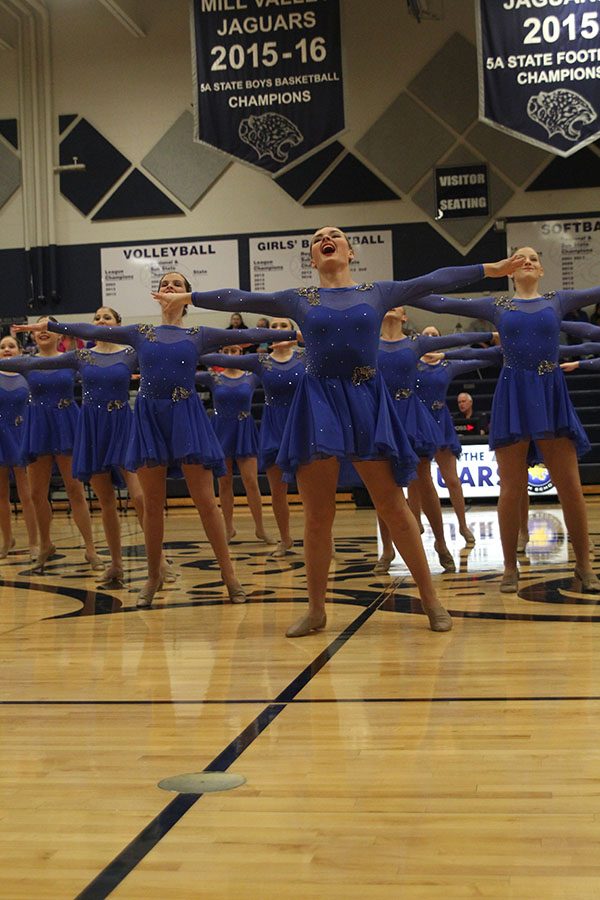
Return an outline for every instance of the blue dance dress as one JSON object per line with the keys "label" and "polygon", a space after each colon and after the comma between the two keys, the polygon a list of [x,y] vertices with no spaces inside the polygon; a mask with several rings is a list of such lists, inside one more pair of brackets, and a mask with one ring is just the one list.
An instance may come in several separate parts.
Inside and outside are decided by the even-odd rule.
{"label": "blue dance dress", "polygon": [[440,445],[442,440],[439,425],[416,393],[419,360],[424,354],[453,346],[464,346],[477,341],[487,341],[492,339],[492,332],[488,333],[470,333],[456,334],[438,337],[423,335],[402,338],[396,341],[380,340],[378,358],[378,364],[389,392],[397,403],[397,410],[415,453],[422,458],[432,459]]}
{"label": "blue dance dress", "polygon": [[20,372],[25,378],[29,386],[30,394],[29,414],[24,418],[23,456],[26,465],[41,456],[72,455],[79,416],[79,410],[74,397],[75,368],[69,364],[69,354],[58,354],[52,357],[36,356],[20,356],[1,361],[3,369],[12,372]]}
{"label": "blue dance dress", "polygon": [[574,442],[579,457],[589,450],[589,443],[569,396],[564,375],[558,364],[561,321],[570,311],[600,301],[600,287],[588,290],[552,292],[530,300],[509,297],[470,299],[430,297],[418,305],[433,312],[453,313],[487,320],[494,323],[500,335],[504,357],[504,364],[495,390],[491,414],[489,436],[490,448],[494,449],[525,440],[545,439],[566,436]]}
{"label": "blue dance dress", "polygon": [[463,361],[446,359],[436,364],[418,363],[416,390],[421,401],[430,412],[438,427],[438,436],[439,444],[436,450],[449,449],[458,459],[463,451],[446,402],[448,389],[451,381],[462,374],[480,368],[492,365],[491,361],[479,358]]}
{"label": "blue dance dress", "polygon": [[72,451],[74,477],[87,483],[93,475],[112,471],[119,480],[118,471],[124,464],[131,431],[132,413],[129,404],[129,389],[131,374],[137,367],[137,355],[130,346],[119,351],[107,353],[84,349],[65,353],[50,357],[39,356],[30,358],[29,366],[35,369],[48,371],[69,370],[79,373],[82,384],[82,404],[77,419]]}
{"label": "blue dance dress", "polygon": [[[252,399],[255,391],[259,384],[259,380],[253,373],[245,372],[240,376],[232,377],[218,373],[198,372],[195,377],[196,385],[208,389],[212,396],[215,414],[212,420],[212,424],[226,459],[234,459],[258,456],[258,431],[251,412]],[[221,357],[221,354],[210,354],[200,359],[200,363],[207,366],[222,365],[217,362],[211,362],[212,357]],[[234,357],[237,361],[236,368],[240,368],[240,361],[246,357]]]}
{"label": "blue dance dress", "polygon": [[377,366],[377,358],[381,321],[389,309],[406,304],[420,305],[420,300],[433,291],[432,285],[444,283],[449,290],[483,278],[483,267],[478,265],[437,271],[405,282],[376,282],[340,288],[307,287],[266,294],[258,294],[230,289],[192,294],[192,302],[197,306],[232,312],[254,312],[290,318],[300,324],[305,344],[305,373],[300,379],[292,403],[276,461],[288,482],[294,478],[297,467],[317,459],[334,457],[348,461],[390,459],[397,484],[404,485],[414,476],[418,461]]}
{"label": "blue dance dress", "polygon": [[[281,443],[291,404],[298,384],[305,371],[304,352],[295,348],[290,359],[282,363],[268,354],[248,354],[243,356],[243,367],[261,380],[264,389],[265,399],[259,433],[259,470],[265,471],[275,464]],[[236,358],[225,354],[212,354],[203,358],[202,362],[207,366],[239,367]]]}
{"label": "blue dance dress", "polygon": [[30,394],[27,382],[23,376],[19,374],[8,375],[0,370],[0,467],[21,467],[26,464],[23,445],[25,433],[25,424],[28,413],[28,407]]}
{"label": "blue dance dress", "polygon": [[[159,465],[174,468],[182,464],[199,464],[219,475],[226,474],[222,450],[195,388],[194,377],[199,357],[208,351],[226,345],[261,342],[271,335],[270,329],[229,330],[195,326],[188,328],[171,325],[98,326],[81,323],[72,324],[48,322],[48,329],[56,333],[76,335],[85,339],[129,345],[137,351],[141,380],[134,407],[133,423],[124,463],[126,469],[134,471],[143,466]],[[295,332],[285,332],[291,339],[295,338]]]}

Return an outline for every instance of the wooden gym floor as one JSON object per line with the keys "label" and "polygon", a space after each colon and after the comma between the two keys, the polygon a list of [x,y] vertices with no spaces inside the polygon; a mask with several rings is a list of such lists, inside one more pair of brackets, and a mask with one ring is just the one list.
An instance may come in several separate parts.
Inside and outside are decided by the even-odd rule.
{"label": "wooden gym floor", "polygon": [[[519,597],[498,593],[499,540],[494,508],[476,507],[467,516],[479,542],[470,553],[464,552],[451,513],[445,512],[447,534],[460,570],[454,575],[435,574],[440,595],[455,617],[451,634],[432,634],[414,606],[415,591],[401,565],[383,579],[370,573],[377,554],[374,513],[343,503],[338,512],[327,631],[297,641],[284,638],[285,626],[303,610],[305,582],[302,554],[272,561],[253,537],[247,511],[237,511],[238,535],[231,544],[241,579],[251,590],[245,607],[227,604],[198,519],[190,509],[169,510],[167,543],[179,575],[146,612],[135,609],[135,595],[144,576],[143,543],[132,513],[123,518],[129,580],[124,591],[96,590],[70,519],[60,513],[54,526],[58,553],[44,576],[32,576],[24,552],[0,562],[0,898],[258,898],[398,898],[431,900],[461,898],[598,898],[600,894],[600,597],[577,593],[561,512],[553,505],[531,507],[531,541],[524,559]],[[156,784],[166,776],[209,769],[242,774],[248,781],[233,791],[197,795],[164,793]],[[592,539],[600,534],[600,500],[588,497]],[[294,533],[301,534],[301,512],[293,512]],[[423,536],[431,559],[432,537]]]}

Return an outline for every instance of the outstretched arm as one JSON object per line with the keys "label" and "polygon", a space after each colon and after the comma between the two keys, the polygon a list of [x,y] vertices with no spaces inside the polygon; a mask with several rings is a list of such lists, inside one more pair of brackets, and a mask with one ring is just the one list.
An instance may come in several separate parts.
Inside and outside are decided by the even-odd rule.
{"label": "outstretched arm", "polygon": [[466,347],[445,352],[443,355],[447,360],[472,360],[484,362],[488,365],[498,364],[502,366],[503,360],[503,353],[501,347],[482,348],[468,348]]}
{"label": "outstretched arm", "polygon": [[451,380],[468,372],[494,365],[498,358],[490,356],[486,357],[481,356],[468,360],[453,360],[449,362]]}
{"label": "outstretched arm", "polygon": [[259,354],[245,354],[242,356],[236,356],[228,354],[216,353],[211,353],[200,356],[199,363],[207,367],[238,368],[255,374],[260,376],[262,368],[261,358]]}
{"label": "outstretched arm", "polygon": [[[437,336],[421,335],[417,337],[416,342],[418,345],[419,356],[432,351],[443,350],[448,347],[463,347],[478,341],[492,342],[493,332],[466,332],[466,333]],[[480,353],[483,348],[479,348]]]}
{"label": "outstretched arm", "polygon": [[600,286],[581,290],[558,291],[556,295],[559,301],[560,311],[563,317],[572,311],[590,305],[600,303]]}
{"label": "outstretched arm", "polygon": [[26,373],[30,371],[37,370],[77,369],[79,365],[75,350],[64,353],[60,353],[55,356],[48,357],[42,356],[19,356],[0,360],[0,370],[3,371]]}
{"label": "outstretched arm", "polygon": [[[221,329],[206,327],[202,327],[199,333],[199,344],[202,355],[207,351],[219,348],[223,346],[257,344],[272,341],[275,331],[269,328],[239,329]],[[275,332],[278,340],[296,340],[296,332],[283,330]]]}
{"label": "outstretched arm", "polygon": [[584,322],[573,322],[563,321],[561,324],[561,331],[568,335],[572,336],[584,341],[596,341],[600,342],[600,327]]}
{"label": "outstretched arm", "polygon": [[[524,259],[514,255],[498,262],[467,266],[442,268],[423,276],[400,282],[383,282],[386,310],[399,305],[412,305],[419,308],[431,309],[422,302],[432,294],[455,290],[479,280],[484,277],[503,277],[511,275],[524,264]],[[444,311],[453,312],[448,306]]]}
{"label": "outstretched arm", "polygon": [[297,319],[298,292],[292,289],[270,293],[257,293],[245,291],[238,289],[221,289],[214,291],[184,293],[170,293],[152,292],[152,296],[162,307],[166,312],[179,311],[185,306],[190,304],[202,308],[236,313],[250,312],[267,314]]}
{"label": "outstretched arm", "polygon": [[100,326],[87,323],[60,323],[47,320],[46,321],[27,325],[12,326],[15,332],[22,332],[29,331],[33,333],[47,331],[67,335],[76,336],[89,341],[103,341],[118,344],[136,346],[139,339],[140,333],[138,325],[122,326]]}
{"label": "outstretched arm", "polygon": [[559,351],[560,359],[571,356],[576,357],[590,355],[596,356],[600,354],[600,343],[596,342],[586,342],[586,343],[571,345],[561,345]]}

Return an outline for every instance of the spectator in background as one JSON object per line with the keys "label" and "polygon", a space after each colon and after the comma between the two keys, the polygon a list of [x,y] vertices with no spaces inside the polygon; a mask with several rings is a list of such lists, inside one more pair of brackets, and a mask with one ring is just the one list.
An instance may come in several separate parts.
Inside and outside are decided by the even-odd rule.
{"label": "spectator in background", "polygon": [[[243,353],[260,352],[268,352],[270,349],[270,344],[265,342],[256,345],[254,350],[250,347],[246,348]],[[256,327],[261,328],[271,328],[269,319],[265,317],[260,317],[256,323]]]}
{"label": "spectator in background", "polygon": [[230,323],[227,327],[227,329],[244,329],[248,328],[243,319],[241,314],[237,313],[232,313],[230,317]]}
{"label": "spectator in background", "polygon": [[487,424],[486,417],[482,415],[476,415],[474,412],[474,405],[472,396],[466,392],[460,392],[457,397],[458,414],[454,415],[456,431],[460,433],[485,435],[487,432]]}

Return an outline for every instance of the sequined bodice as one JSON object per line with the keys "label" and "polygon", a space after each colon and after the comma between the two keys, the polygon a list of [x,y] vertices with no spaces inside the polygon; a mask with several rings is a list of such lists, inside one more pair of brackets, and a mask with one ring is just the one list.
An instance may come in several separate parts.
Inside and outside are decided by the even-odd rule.
{"label": "sequined bodice", "polygon": [[[535,370],[544,362],[557,363],[559,354],[560,319],[553,308],[546,302],[542,305],[537,301],[521,301],[516,303],[517,309],[504,311],[499,318],[498,327],[504,354],[504,364],[511,368]],[[531,303],[536,305],[538,309],[529,309],[521,308]]]}
{"label": "sequined bodice", "polygon": [[[195,342],[187,336],[183,329],[178,329],[179,334],[172,332],[174,339],[168,341],[156,340],[144,340],[138,346],[138,353],[141,376],[140,385],[140,395],[148,399],[172,399],[173,391],[177,388],[182,388],[186,391],[195,392],[194,379],[199,353]],[[169,326],[160,326],[154,330],[158,333]]]}
{"label": "sequined bodice", "polygon": [[415,351],[416,343],[407,338],[399,341],[385,342],[387,346],[383,350],[380,345],[377,364],[388,388],[393,397],[399,390],[414,390],[416,385],[418,357]]}
{"label": "sequined bodice", "polygon": [[357,368],[376,367],[380,325],[382,318],[381,312],[366,302],[348,306],[343,303],[343,297],[330,296],[339,293],[333,290],[320,291],[325,296],[320,305],[309,308],[302,324],[302,331],[306,345],[305,363],[307,373],[316,377],[336,377],[350,379]]}
{"label": "sequined bodice", "polygon": [[99,405],[104,407],[107,403],[113,401],[128,402],[131,373],[135,367],[136,355],[134,351],[130,348],[114,353],[101,353],[93,351],[82,351],[79,355],[81,360],[79,368],[82,377],[83,395],[83,404]]}
{"label": "sequined bodice", "polygon": [[4,374],[0,372],[0,422],[7,422],[13,425],[17,418],[23,417],[29,401],[29,388],[27,382],[23,376],[19,375],[12,376]]}
{"label": "sequined bodice", "polygon": [[250,415],[253,395],[260,381],[254,374],[245,373],[237,377],[232,377],[221,374],[212,374],[209,386],[213,399],[215,414],[220,417],[227,418],[240,418]]}
{"label": "sequined bodice", "polygon": [[63,401],[74,401],[74,386],[75,372],[71,369],[45,370],[31,370],[27,372],[27,381],[29,385],[31,396],[31,402],[33,406],[58,406]]}
{"label": "sequined bodice", "polygon": [[299,381],[305,371],[304,359],[296,354],[286,362],[278,362],[272,357],[268,357],[263,361],[262,381],[265,393],[265,404],[271,406],[286,407],[290,405]]}
{"label": "sequined bodice", "polygon": [[419,397],[425,404],[431,408],[434,404],[445,404],[448,388],[453,375],[451,365],[445,362],[433,365],[419,363],[417,369],[417,379],[416,386]]}

